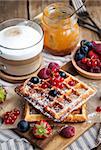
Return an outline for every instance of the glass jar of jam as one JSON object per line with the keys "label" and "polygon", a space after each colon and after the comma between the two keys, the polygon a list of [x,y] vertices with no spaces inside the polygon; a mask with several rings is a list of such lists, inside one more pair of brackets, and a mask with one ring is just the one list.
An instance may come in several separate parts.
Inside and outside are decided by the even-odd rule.
{"label": "glass jar of jam", "polygon": [[71,16],[71,15],[73,12],[73,11],[72,7],[68,6],[64,3],[54,3],[49,5],[44,9],[43,14],[42,21],[42,25],[44,32],[44,44],[45,50],[46,50],[51,53],[55,55],[58,55],[63,56],[70,53],[77,45],[79,41],[79,27],[77,23],[76,15]]}

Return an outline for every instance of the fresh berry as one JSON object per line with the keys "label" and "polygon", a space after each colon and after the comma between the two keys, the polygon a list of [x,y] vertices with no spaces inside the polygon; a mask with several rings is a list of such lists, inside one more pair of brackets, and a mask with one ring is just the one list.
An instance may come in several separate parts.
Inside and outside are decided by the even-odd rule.
{"label": "fresh berry", "polygon": [[96,108],[96,112],[101,112],[101,106],[99,106]]}
{"label": "fresh berry", "polygon": [[88,53],[88,56],[91,58],[96,59],[100,57],[92,50],[91,49]]}
{"label": "fresh berry", "polygon": [[48,66],[49,69],[53,71],[51,72],[55,72],[59,70],[60,68],[60,67],[57,63],[53,62],[51,62]]}
{"label": "fresh berry", "polygon": [[92,67],[96,67],[98,65],[98,61],[96,59],[92,59]]}
{"label": "fresh berry", "polygon": [[20,113],[20,110],[14,109],[14,113],[17,117]]}
{"label": "fresh berry", "polygon": [[17,118],[20,113],[20,110],[16,109],[13,110],[9,112],[7,112],[5,113],[3,119],[4,117],[4,123],[7,124],[11,125],[11,124],[15,123],[15,122]]}
{"label": "fresh berry", "polygon": [[39,82],[39,78],[37,77],[32,77],[30,80],[30,82],[35,83],[33,84],[38,84]]}
{"label": "fresh berry", "polygon": [[62,128],[59,134],[63,137],[68,138],[73,137],[75,134],[75,127],[71,126],[67,126],[63,128]]}
{"label": "fresh berry", "polygon": [[48,79],[50,77],[51,73],[50,69],[46,68],[43,68],[39,71],[38,76],[39,78],[44,79]]}
{"label": "fresh berry", "polygon": [[57,96],[57,91],[55,90],[50,90],[49,92],[49,96],[50,95],[54,97]]}
{"label": "fresh berry", "polygon": [[82,40],[80,43],[81,47],[85,45],[85,43],[89,42],[86,40]]}
{"label": "fresh berry", "polygon": [[4,120],[1,116],[0,119],[0,126],[3,124]]}
{"label": "fresh berry", "polygon": [[64,80],[64,78],[62,77],[58,80],[61,82],[65,81]]}
{"label": "fresh berry", "polygon": [[4,102],[6,99],[7,92],[6,91],[4,87],[2,86],[0,86],[0,104]]}
{"label": "fresh berry", "polygon": [[92,67],[92,61],[90,60],[87,61],[87,66]]}
{"label": "fresh berry", "polygon": [[75,85],[75,81],[72,80],[67,83],[71,86],[74,86]]}
{"label": "fresh berry", "polygon": [[66,78],[66,73],[62,71],[59,71],[59,73],[62,78]]}
{"label": "fresh berry", "polygon": [[59,72],[57,72],[53,75],[57,78],[59,78],[60,75]]}
{"label": "fresh berry", "polygon": [[46,120],[42,120],[37,122],[36,122],[33,128],[33,135],[37,138],[38,138],[42,139],[47,137],[52,133],[52,129],[48,122],[44,121]]}
{"label": "fresh berry", "polygon": [[101,44],[99,43],[95,43],[97,42],[92,41],[92,45],[93,44],[95,48],[94,49],[95,52],[101,55]]}
{"label": "fresh berry", "polygon": [[4,120],[5,125],[6,124],[10,124],[10,120],[9,119],[5,119],[7,120]]}
{"label": "fresh berry", "polygon": [[82,63],[85,64],[86,64],[88,60],[85,56],[83,59],[82,57]]}
{"label": "fresh berry", "polygon": [[60,84],[59,86],[58,84],[58,88],[63,89],[64,88],[64,84]]}
{"label": "fresh berry", "polygon": [[92,42],[87,41],[85,44],[88,48],[90,50],[94,47]]}
{"label": "fresh berry", "polygon": [[47,83],[43,83],[41,86],[41,88],[46,89],[44,88],[48,88],[48,84]]}
{"label": "fresh berry", "polygon": [[29,130],[30,126],[28,122],[24,120],[21,120],[17,125],[18,130],[22,132],[25,132]]}
{"label": "fresh berry", "polygon": [[75,58],[77,61],[80,60],[85,57],[85,54],[81,53],[76,53]]}
{"label": "fresh berry", "polygon": [[84,46],[80,47],[81,54],[82,53],[87,54],[89,49],[88,48],[85,44]]}
{"label": "fresh berry", "polygon": [[15,120],[13,118],[10,122],[10,124],[14,124],[15,122]]}

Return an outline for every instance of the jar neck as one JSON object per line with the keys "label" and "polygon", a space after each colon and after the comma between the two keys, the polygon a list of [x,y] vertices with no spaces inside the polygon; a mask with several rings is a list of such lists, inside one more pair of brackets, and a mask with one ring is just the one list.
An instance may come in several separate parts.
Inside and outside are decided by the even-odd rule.
{"label": "jar neck", "polygon": [[59,19],[52,19],[48,17],[43,14],[43,16],[42,20],[45,25],[46,23],[46,25],[56,29],[59,28],[69,29],[77,23],[77,20],[76,15],[74,15],[71,17],[65,18],[67,19],[61,19],[63,18]]}
{"label": "jar neck", "polygon": [[43,23],[47,25],[48,26],[50,26],[54,28],[65,28],[67,29],[72,27],[70,26],[73,26],[77,21],[75,13],[71,18],[72,13],[73,15],[73,11],[72,7],[69,7],[71,6],[64,4],[66,3],[57,2],[59,3],[55,3],[51,4],[44,9],[43,14],[43,20],[42,18]]}

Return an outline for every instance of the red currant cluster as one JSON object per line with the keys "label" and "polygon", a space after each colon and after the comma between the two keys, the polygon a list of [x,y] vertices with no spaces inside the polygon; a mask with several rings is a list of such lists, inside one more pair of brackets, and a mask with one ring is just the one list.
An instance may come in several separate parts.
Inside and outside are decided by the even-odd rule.
{"label": "red currant cluster", "polygon": [[6,124],[10,124],[10,125],[15,123],[15,122],[17,118],[20,114],[20,110],[16,109],[13,110],[8,112],[7,111],[4,115],[4,123]]}
{"label": "red currant cluster", "polygon": [[82,62],[83,64],[87,64],[87,66],[92,67],[97,67],[95,66],[101,67],[101,63],[100,60],[92,57],[90,58],[85,58],[87,57],[83,58],[82,57]]}
{"label": "red currant cluster", "polygon": [[47,80],[45,79],[48,79],[48,83],[47,81],[43,83],[42,82],[41,88],[48,88],[54,86],[61,89],[64,87],[63,80],[64,82],[64,78],[66,78],[66,74],[63,72],[58,70],[60,69],[60,68],[58,64],[57,63],[53,63],[53,62],[49,64],[48,67],[49,68],[43,68],[39,71],[38,76],[39,78]]}
{"label": "red currant cluster", "polygon": [[53,76],[53,77],[50,78],[50,81],[49,81],[52,86],[56,86],[58,88],[62,89],[64,87],[63,80],[64,82],[64,78],[60,76],[59,72],[55,72]]}
{"label": "red currant cluster", "polygon": [[101,112],[101,106],[99,106],[96,108],[96,112]]}
{"label": "red currant cluster", "polygon": [[83,40],[82,39],[80,48],[76,53],[75,58],[77,62],[78,66],[84,70],[88,71],[89,72],[96,73],[100,73],[101,71],[101,44],[98,44],[93,41],[94,42],[85,41],[87,40]]}

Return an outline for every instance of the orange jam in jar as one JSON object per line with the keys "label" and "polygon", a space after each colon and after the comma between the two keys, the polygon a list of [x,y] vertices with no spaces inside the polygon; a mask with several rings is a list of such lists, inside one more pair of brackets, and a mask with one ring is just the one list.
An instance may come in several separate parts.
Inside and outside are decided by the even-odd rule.
{"label": "orange jam in jar", "polygon": [[44,31],[44,44],[45,50],[46,50],[51,53],[55,55],[58,55],[63,56],[70,53],[77,45],[79,41],[79,27],[77,23],[77,20],[75,15],[71,16],[71,15],[73,12],[73,11],[72,7],[68,6],[67,7],[65,3],[53,3],[46,7],[43,12],[42,22],[42,26]]}

